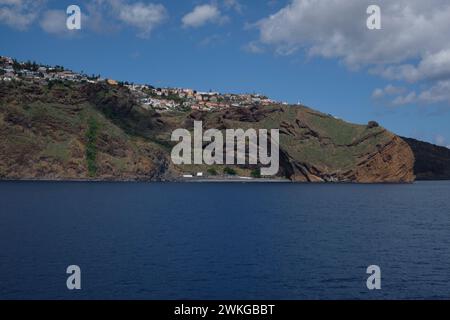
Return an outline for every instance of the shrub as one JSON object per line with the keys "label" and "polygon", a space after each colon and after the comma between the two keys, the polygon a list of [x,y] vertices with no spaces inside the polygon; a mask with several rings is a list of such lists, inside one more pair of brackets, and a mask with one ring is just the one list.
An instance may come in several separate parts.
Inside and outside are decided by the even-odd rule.
{"label": "shrub", "polygon": [[369,129],[379,127],[379,124],[375,121],[369,121],[367,126],[368,126]]}
{"label": "shrub", "polygon": [[223,172],[225,173],[223,174],[232,175],[236,175],[236,171],[233,169],[229,167],[225,167]]}
{"label": "shrub", "polygon": [[207,171],[208,174],[214,176],[216,176],[218,173],[215,168],[209,168]]}
{"label": "shrub", "polygon": [[251,176],[254,178],[260,178],[261,176],[260,168],[257,168],[251,171]]}
{"label": "shrub", "polygon": [[86,137],[87,141],[86,146],[86,157],[88,169],[88,172],[91,177],[96,175],[97,171],[97,166],[96,162],[97,154],[96,139],[97,141],[98,125],[96,119],[90,117],[88,124],[88,129],[86,133]]}

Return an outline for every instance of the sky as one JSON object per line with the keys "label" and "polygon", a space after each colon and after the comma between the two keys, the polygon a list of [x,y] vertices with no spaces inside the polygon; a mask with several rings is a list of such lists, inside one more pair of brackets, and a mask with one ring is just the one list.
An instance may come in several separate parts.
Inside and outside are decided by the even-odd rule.
{"label": "sky", "polygon": [[[239,93],[262,93],[276,100],[302,104],[351,122],[364,124],[373,119],[395,133],[450,147],[450,0],[239,0],[139,0],[93,0],[89,1],[41,0],[0,0],[0,55],[52,65],[62,65],[72,70],[119,80],[158,86],[191,88],[201,91],[212,91]],[[68,30],[66,26],[67,7],[73,4],[81,8],[81,30]],[[372,4],[379,5],[381,29],[368,29],[366,20],[373,15],[366,10]]]}

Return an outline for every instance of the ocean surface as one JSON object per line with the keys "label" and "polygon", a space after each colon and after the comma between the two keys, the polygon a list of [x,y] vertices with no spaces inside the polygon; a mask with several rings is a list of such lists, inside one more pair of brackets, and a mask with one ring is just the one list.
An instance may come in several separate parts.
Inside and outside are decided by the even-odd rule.
{"label": "ocean surface", "polygon": [[[404,185],[375,185],[331,184],[315,185],[280,183],[246,183],[165,183],[1,182],[0,187],[0,299],[295,299],[450,299],[450,182],[422,182]],[[68,291],[66,267],[77,264],[81,269],[81,290]],[[381,269],[381,290],[367,290],[368,265],[378,265]]]}

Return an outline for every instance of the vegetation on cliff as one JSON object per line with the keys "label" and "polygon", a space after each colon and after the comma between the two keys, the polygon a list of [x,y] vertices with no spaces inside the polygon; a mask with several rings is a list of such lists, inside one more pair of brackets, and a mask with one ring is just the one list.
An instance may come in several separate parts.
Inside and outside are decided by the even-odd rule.
{"label": "vegetation on cliff", "polygon": [[206,112],[189,110],[159,113],[140,106],[126,87],[101,84],[58,82],[51,85],[12,81],[8,83],[0,81],[0,133],[2,137],[0,144],[0,177],[10,179],[89,179],[118,180],[174,180],[186,172],[213,172],[217,174],[234,174],[259,177],[259,167],[246,165],[210,168],[202,165],[174,166],[170,160],[170,149],[175,144],[169,140],[172,130],[179,128],[192,128],[193,120],[202,120],[205,127],[223,130],[227,128],[251,128],[280,129],[280,165],[279,176],[295,181],[314,182],[335,181],[372,182],[409,182],[414,180],[414,156],[409,146],[400,138],[373,122],[366,125],[354,125],[303,106],[288,106],[277,104],[267,106],[235,107]]}
{"label": "vegetation on cliff", "polygon": [[97,158],[97,145],[96,147],[97,140],[98,128],[98,124],[95,118],[90,118],[88,122],[88,129],[86,135],[86,157],[89,176],[95,177],[97,170],[97,166],[96,162]]}

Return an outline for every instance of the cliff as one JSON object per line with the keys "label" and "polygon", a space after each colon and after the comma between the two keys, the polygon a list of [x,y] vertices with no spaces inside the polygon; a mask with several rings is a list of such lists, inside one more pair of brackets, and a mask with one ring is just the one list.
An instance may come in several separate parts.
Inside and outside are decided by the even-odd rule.
{"label": "cliff", "polygon": [[403,138],[413,151],[415,158],[414,172],[418,180],[450,180],[450,149],[424,142],[409,138]]}
{"label": "cliff", "polygon": [[[414,154],[404,140],[374,123],[367,125],[354,125],[303,106],[288,106],[277,104],[244,108],[233,107],[215,111],[203,112],[191,110],[159,113],[141,107],[126,87],[97,84],[65,82],[45,85],[28,82],[0,82],[0,179],[36,179],[139,180],[157,181],[178,179],[184,172],[200,171],[207,172],[210,168],[203,166],[174,166],[170,159],[170,151],[174,143],[169,140],[173,129],[180,128],[192,128],[193,120],[202,120],[205,128],[256,128],[280,128],[280,165],[279,176],[302,182],[359,182],[364,183],[387,182],[410,182],[414,180]],[[250,176],[255,166],[234,166],[237,174]],[[213,169],[220,175],[224,170],[223,166],[217,166]]]}

